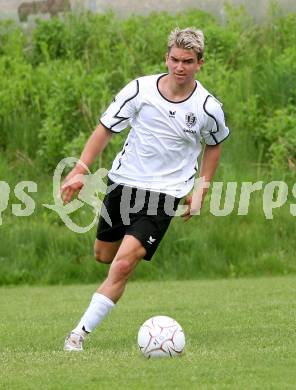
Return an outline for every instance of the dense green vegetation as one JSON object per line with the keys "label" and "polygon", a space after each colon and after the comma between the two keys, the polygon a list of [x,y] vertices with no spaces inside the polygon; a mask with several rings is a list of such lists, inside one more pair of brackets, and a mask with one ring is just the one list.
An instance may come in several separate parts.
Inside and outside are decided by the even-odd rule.
{"label": "dense green vegetation", "polygon": [[[51,183],[53,171],[59,161],[66,156],[79,156],[81,149],[97,122],[99,117],[118,90],[130,80],[141,75],[165,72],[164,61],[167,35],[174,26],[184,27],[193,25],[204,30],[206,41],[205,65],[197,78],[223,103],[228,124],[232,131],[232,136],[223,146],[223,158],[216,179],[222,181],[243,181],[257,181],[286,180],[289,191],[287,204],[274,211],[274,219],[266,220],[262,207],[262,191],[252,196],[250,210],[248,216],[237,216],[238,194],[233,212],[227,217],[216,218],[209,212],[210,196],[201,215],[184,224],[177,218],[152,263],[144,265],[134,277],[149,278],[173,278],[235,276],[255,274],[276,274],[295,272],[294,252],[291,244],[294,234],[294,221],[288,206],[293,202],[292,189],[296,160],[296,49],[296,14],[281,16],[280,11],[273,5],[267,19],[260,25],[255,24],[241,8],[227,8],[227,24],[221,25],[211,15],[193,9],[177,16],[160,13],[146,17],[134,16],[126,20],[119,20],[113,15],[70,15],[64,20],[54,18],[48,21],[40,21],[29,34],[10,21],[1,21],[0,26],[0,180],[8,182],[11,190],[8,209],[1,212],[0,283],[62,283],[80,281],[94,282],[106,272],[92,261],[92,246],[95,230],[79,235],[68,230],[57,215],[43,207],[42,203],[53,203]],[[21,180],[33,180],[38,184],[37,193],[31,195],[36,203],[36,209],[33,215],[23,218],[12,215],[11,204],[20,203],[13,192],[15,185]],[[127,132],[114,138],[93,169],[109,167]],[[87,225],[92,218],[91,211],[86,206],[76,214],[77,220]]]}
{"label": "dense green vegetation", "polygon": [[[17,390],[21,388],[32,389],[116,389],[149,390],[164,389],[205,390],[294,389],[296,379],[295,362],[295,305],[291,295],[295,288],[295,276],[253,279],[168,282],[140,282],[130,283],[124,296],[110,316],[87,338],[84,353],[65,353],[62,349],[65,336],[83,312],[94,289],[95,285],[55,286],[33,286],[1,287],[0,294],[7,298],[0,301],[0,328],[5,337],[1,339],[0,354],[1,371],[0,382],[1,389]],[[186,338],[185,354],[179,358],[147,360],[138,351],[136,338],[139,327],[147,318],[158,314],[165,314],[175,317],[183,327]]]}

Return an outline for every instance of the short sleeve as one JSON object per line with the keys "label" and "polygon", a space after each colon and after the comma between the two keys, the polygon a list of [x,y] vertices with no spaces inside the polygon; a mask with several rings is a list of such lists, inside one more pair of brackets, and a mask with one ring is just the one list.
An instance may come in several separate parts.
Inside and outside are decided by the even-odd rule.
{"label": "short sleeve", "polygon": [[201,134],[204,140],[207,145],[211,145],[213,146],[218,144],[225,140],[229,135],[229,129],[226,125],[224,115],[222,108],[222,104],[216,99],[212,96],[208,95],[203,105],[204,113],[205,111],[205,124],[202,130],[201,129]]}
{"label": "short sleeve", "polygon": [[129,121],[136,115],[136,98],[139,92],[139,80],[133,80],[122,89],[116,96],[113,101],[107,109],[100,119],[100,122],[107,128],[112,131],[117,133],[123,130],[129,125]]}

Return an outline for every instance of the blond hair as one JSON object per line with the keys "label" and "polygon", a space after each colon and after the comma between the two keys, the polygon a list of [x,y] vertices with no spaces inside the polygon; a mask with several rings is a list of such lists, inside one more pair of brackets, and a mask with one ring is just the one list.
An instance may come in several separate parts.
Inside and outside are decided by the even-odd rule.
{"label": "blond hair", "polygon": [[191,27],[189,28],[181,29],[177,28],[170,33],[168,39],[168,52],[170,52],[171,48],[174,47],[190,50],[192,49],[196,54],[198,59],[200,59],[203,57],[204,49],[204,35],[202,31]]}

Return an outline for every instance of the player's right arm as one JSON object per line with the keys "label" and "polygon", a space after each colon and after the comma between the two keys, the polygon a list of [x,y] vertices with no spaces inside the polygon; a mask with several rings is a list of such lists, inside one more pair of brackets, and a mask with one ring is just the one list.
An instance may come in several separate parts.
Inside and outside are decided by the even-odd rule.
{"label": "player's right arm", "polygon": [[61,187],[61,195],[64,202],[66,203],[70,201],[75,193],[80,190],[83,186],[83,176],[86,172],[88,167],[92,164],[98,155],[100,155],[107,145],[109,141],[112,136],[112,132],[107,129],[101,122],[93,132],[86,143],[82,153],[79,160],[83,164],[77,163],[76,165],[70,172],[66,177]]}
{"label": "player's right arm", "polygon": [[81,164],[78,163],[68,175],[61,187],[61,194],[62,198],[66,203],[70,201],[75,192],[79,191],[83,186],[83,176],[89,166],[93,163],[95,159],[104,149],[108,143],[113,133],[118,133],[124,129],[129,125],[130,119],[134,117],[137,111],[136,104],[136,98],[139,92],[139,84],[138,80],[133,80],[124,87],[116,96],[101,118],[100,123],[88,140],[80,157]]}

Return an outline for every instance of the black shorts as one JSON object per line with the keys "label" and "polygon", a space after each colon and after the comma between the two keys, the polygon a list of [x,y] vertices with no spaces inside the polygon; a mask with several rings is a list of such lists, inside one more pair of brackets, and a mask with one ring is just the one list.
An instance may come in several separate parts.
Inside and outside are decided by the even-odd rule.
{"label": "black shorts", "polygon": [[[156,250],[168,227],[180,201],[180,199],[163,193],[155,192],[117,184],[108,179],[108,187],[115,187],[105,197],[103,202],[105,209],[101,211],[97,232],[97,239],[108,242],[114,242],[120,240],[126,235],[131,235],[138,239],[146,250],[145,260],[150,260]],[[108,225],[105,216],[108,214],[113,226]]]}

